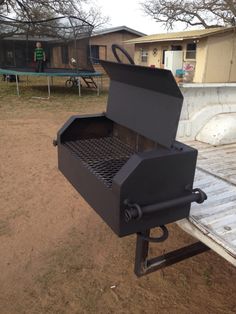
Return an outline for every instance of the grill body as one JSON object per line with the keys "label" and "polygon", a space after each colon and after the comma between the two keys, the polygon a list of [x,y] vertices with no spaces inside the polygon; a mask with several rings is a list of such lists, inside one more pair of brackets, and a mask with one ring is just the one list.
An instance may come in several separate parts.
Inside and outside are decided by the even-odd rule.
{"label": "grill body", "polygon": [[124,236],[173,222],[188,216],[192,200],[196,202],[196,195],[192,195],[192,188],[198,151],[175,140],[183,100],[183,97],[170,71],[108,62],[101,62],[111,79],[107,109],[106,113],[94,115],[76,116],[71,117],[59,131],[57,135],[58,155],[58,165],[60,170],[73,186],[112,229],[118,236]]}
{"label": "grill body", "polygon": [[[135,263],[135,272],[136,276],[142,276],[200,253],[206,250],[206,246],[193,245],[167,253],[163,256],[149,259],[149,242],[159,243],[167,240],[169,232],[166,225],[189,216],[191,202],[203,203],[208,197],[200,188],[193,188],[194,179],[197,157],[197,150],[175,140],[183,101],[183,97],[173,76],[170,71],[153,68],[135,66],[132,60],[120,46],[113,45],[112,50],[119,63],[120,61],[115,49],[121,49],[133,65],[109,62],[101,62],[110,78],[110,85],[106,112],[101,114],[72,116],[59,131],[53,144],[58,147],[58,168],[79,193],[120,238],[137,232]],[[150,230],[155,227],[160,227],[163,235],[156,237],[150,237]]]}
{"label": "grill body", "polygon": [[120,237],[172,222],[188,216],[190,208],[190,203],[173,208],[158,211],[151,215],[144,215],[141,219],[127,222],[125,216],[126,202],[137,203],[141,206],[162,202],[184,196],[190,193],[185,187],[192,187],[196,163],[197,150],[175,141],[171,149],[160,146],[151,140],[139,135],[135,132],[112,121],[104,114],[85,116],[73,116],[58,133],[58,152],[59,168],[69,181],[91,206],[113,230]]}

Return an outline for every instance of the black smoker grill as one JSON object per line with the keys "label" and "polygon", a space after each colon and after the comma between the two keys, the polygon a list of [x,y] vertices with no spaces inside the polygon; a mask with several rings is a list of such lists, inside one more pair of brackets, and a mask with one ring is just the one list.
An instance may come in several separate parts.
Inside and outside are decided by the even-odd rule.
{"label": "black smoker grill", "polygon": [[[192,202],[202,203],[207,197],[200,189],[192,190],[197,156],[197,150],[175,140],[180,115],[183,101],[183,97],[170,71],[132,65],[102,61],[101,63],[111,80],[107,109],[105,113],[93,115],[75,116],[71,117],[59,131],[57,137],[59,169],[75,188],[111,228],[120,237],[135,233],[139,233],[141,244],[147,244],[152,240],[158,242],[167,238],[168,234],[165,225],[188,216]],[[164,232],[162,237],[155,239],[149,237],[149,229],[160,226]],[[145,274],[143,270],[135,268],[138,275]],[[137,255],[136,262],[142,262]]]}

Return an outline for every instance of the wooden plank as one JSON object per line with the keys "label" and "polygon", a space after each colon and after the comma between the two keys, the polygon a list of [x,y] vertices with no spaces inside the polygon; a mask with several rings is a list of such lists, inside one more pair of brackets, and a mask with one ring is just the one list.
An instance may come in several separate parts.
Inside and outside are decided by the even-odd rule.
{"label": "wooden plank", "polygon": [[199,150],[198,167],[230,182],[236,185],[236,144],[224,145],[216,147],[207,144],[203,145],[203,144],[195,141],[190,143]]}
{"label": "wooden plank", "polygon": [[[210,185],[204,189],[208,196],[208,200],[200,206],[196,204],[192,206],[190,214],[196,224],[197,222],[208,231],[212,232],[214,236],[219,237],[223,234],[226,235],[230,232],[236,228],[236,187],[221,179],[215,177],[205,172],[205,176],[209,178],[209,182],[215,183]],[[195,180],[195,186],[202,188],[201,181]],[[234,235],[232,239],[236,238],[236,233],[233,232]],[[197,170],[197,172],[202,172],[201,170]],[[232,249],[236,251],[236,247]]]}
{"label": "wooden plank", "polygon": [[[222,246],[220,242],[215,242],[211,237],[211,235],[206,234],[187,219],[184,219],[177,222],[178,226],[186,232],[197,239],[205,244],[218,254],[228,261],[229,262],[234,266],[236,267],[236,261],[235,257],[231,255],[230,250],[231,249],[227,249],[227,246]],[[234,244],[236,245],[236,240]]]}
{"label": "wooden plank", "polygon": [[227,145],[216,147],[207,144],[196,142],[192,142],[188,145],[195,147],[199,150],[198,166],[195,178],[194,186],[202,189],[207,193],[208,197],[207,201],[202,204],[193,204],[190,213],[190,217],[179,222],[178,225],[184,230],[194,236],[214,250],[223,257],[236,266],[236,144]]}

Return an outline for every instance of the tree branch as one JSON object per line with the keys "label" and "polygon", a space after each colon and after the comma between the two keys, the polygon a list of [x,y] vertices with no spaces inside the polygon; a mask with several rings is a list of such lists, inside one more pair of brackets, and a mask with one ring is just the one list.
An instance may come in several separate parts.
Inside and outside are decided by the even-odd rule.
{"label": "tree branch", "polygon": [[236,0],[227,0],[223,1],[219,0],[187,0],[183,1],[171,0],[149,0],[145,1],[141,4],[143,9],[146,14],[154,18],[158,22],[163,24],[167,29],[172,28],[177,22],[181,22],[186,24],[186,26],[195,26],[197,25],[202,26],[205,28],[220,26],[230,25],[232,22],[232,18],[236,16]]}

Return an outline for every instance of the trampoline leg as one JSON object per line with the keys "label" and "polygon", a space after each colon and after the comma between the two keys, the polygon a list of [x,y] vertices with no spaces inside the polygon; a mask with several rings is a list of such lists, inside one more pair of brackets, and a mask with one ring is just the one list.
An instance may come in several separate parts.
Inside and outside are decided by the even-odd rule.
{"label": "trampoline leg", "polygon": [[100,81],[101,87],[100,88],[102,92],[103,90],[103,76],[101,74]]}
{"label": "trampoline leg", "polygon": [[98,77],[97,79],[97,83],[96,81],[97,87],[97,96],[101,95],[100,94],[100,85]]}
{"label": "trampoline leg", "polygon": [[81,88],[80,79],[78,76],[78,87],[79,97],[81,97]]}
{"label": "trampoline leg", "polygon": [[51,92],[50,87],[50,77],[49,76],[47,77],[48,83],[48,99],[50,99]]}
{"label": "trampoline leg", "polygon": [[17,95],[19,98],[20,94],[19,87],[18,76],[16,75],[15,74],[16,82]]}

